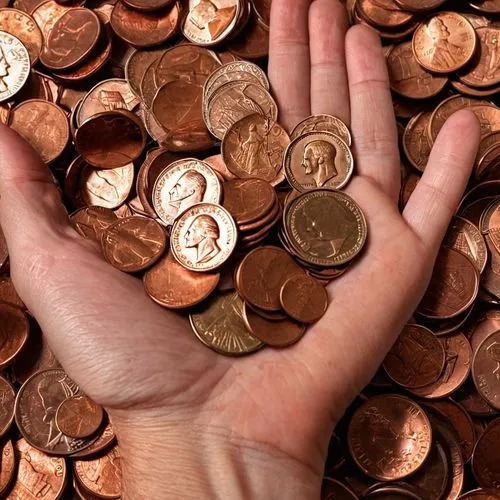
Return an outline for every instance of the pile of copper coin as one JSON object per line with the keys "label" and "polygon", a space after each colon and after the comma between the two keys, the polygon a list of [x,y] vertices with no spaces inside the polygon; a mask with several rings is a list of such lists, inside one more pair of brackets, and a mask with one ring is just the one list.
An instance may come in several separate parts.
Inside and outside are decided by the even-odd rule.
{"label": "pile of copper coin", "polygon": [[[349,128],[336,117],[324,115],[310,117],[288,132],[279,124],[279,112],[265,72],[271,0],[198,0],[90,0],[73,3],[50,0],[17,0],[0,8],[0,119],[27,139],[50,167],[59,184],[74,227],[84,237],[94,241],[110,265],[142,279],[146,293],[162,307],[188,311],[193,333],[204,345],[224,355],[243,356],[267,346],[281,349],[298,341],[328,308],[327,284],[349,270],[350,263],[361,253],[369,232],[361,208],[342,190],[355,172]],[[333,433],[324,479],[323,498],[437,499],[500,499],[500,482],[500,307],[500,110],[494,102],[500,83],[497,18],[500,13],[500,1],[388,0],[346,0],[351,22],[364,23],[379,31],[384,41],[401,141],[403,186],[401,193],[402,208],[418,181],[436,136],[447,117],[464,106],[475,112],[482,124],[482,140],[472,181],[440,251],[429,290],[370,385],[359,395]],[[121,478],[119,450],[109,417],[66,375],[44,341],[42,332],[19,298],[10,280],[7,247],[0,237],[0,331],[11,340],[0,349],[2,405],[0,409],[0,497],[5,498],[119,498]]]}

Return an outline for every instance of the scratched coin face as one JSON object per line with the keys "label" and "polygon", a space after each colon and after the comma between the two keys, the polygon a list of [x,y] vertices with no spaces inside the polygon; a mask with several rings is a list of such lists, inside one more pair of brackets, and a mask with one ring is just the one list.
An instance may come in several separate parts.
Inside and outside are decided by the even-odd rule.
{"label": "scratched coin face", "polygon": [[251,335],[246,326],[243,319],[243,301],[236,292],[231,291],[218,294],[209,299],[201,311],[190,315],[190,320],[194,333],[205,345],[222,354],[232,356],[239,356],[251,353],[263,347],[263,343]]}
{"label": "scratched coin face", "polygon": [[30,57],[26,48],[19,39],[7,32],[0,31],[0,102],[8,100],[20,91],[26,82],[30,72]]}
{"label": "scratched coin face", "polygon": [[229,213],[221,206],[209,203],[199,203],[187,209],[175,222],[171,234],[171,249],[177,261],[187,269],[192,271],[203,272],[212,271],[222,266],[231,256],[235,248],[237,240],[237,230],[235,222]]}
{"label": "scratched coin face", "polygon": [[221,184],[214,171],[208,164],[196,159],[187,159],[174,162],[165,168],[158,176],[153,189],[153,205],[156,212],[165,225],[169,226],[173,224],[176,218],[186,210],[195,204],[203,202],[216,204],[220,202],[222,193]]}
{"label": "scratched coin face", "polygon": [[484,340],[477,349],[474,357],[472,369],[473,377],[477,390],[488,403],[493,408],[500,410],[500,331],[496,331]]}
{"label": "scratched coin face", "polygon": [[36,373],[25,382],[19,391],[16,401],[15,414],[16,423],[26,441],[45,453],[60,455],[70,455],[88,447],[96,438],[75,439],[65,435],[58,429],[56,422],[56,410],[67,398],[81,394],[79,387],[63,370],[53,369]]}
{"label": "scratched coin face", "polygon": [[432,430],[428,417],[419,405],[403,396],[393,395],[383,395],[369,399],[354,414],[350,422],[348,430],[348,444],[351,455],[356,463],[364,473],[378,480],[387,481],[399,480],[413,473],[422,466],[430,452],[432,441]]}

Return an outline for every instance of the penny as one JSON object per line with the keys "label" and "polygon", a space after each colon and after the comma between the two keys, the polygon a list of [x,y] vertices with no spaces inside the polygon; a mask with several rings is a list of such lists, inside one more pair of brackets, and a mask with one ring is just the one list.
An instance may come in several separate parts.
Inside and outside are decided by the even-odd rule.
{"label": "penny", "polygon": [[222,194],[221,184],[215,173],[210,166],[199,160],[188,158],[171,163],[159,174],[153,188],[153,207],[164,224],[168,226],[172,225],[178,216],[197,203],[204,203],[219,204]]}
{"label": "penny", "polygon": [[299,341],[303,336],[306,330],[306,325],[299,323],[288,318],[280,320],[269,320],[257,313],[251,308],[244,304],[243,309],[243,317],[245,324],[253,336],[259,339],[267,345],[274,347],[284,347],[292,345]]}
{"label": "penny", "polygon": [[212,271],[223,265],[230,257],[236,245],[237,237],[237,229],[234,221],[231,216],[223,207],[210,203],[197,203],[183,212],[173,225],[171,236],[171,248],[174,256],[181,265],[192,271],[205,272]]}
{"label": "penny", "polygon": [[477,39],[474,28],[466,18],[454,12],[440,12],[421,24],[414,33],[413,42],[413,48],[416,59],[425,69],[437,73],[450,73],[458,70],[470,62],[476,51]]}
{"label": "penny", "polygon": [[91,206],[79,209],[70,216],[71,223],[75,230],[82,236],[97,242],[100,242],[102,233],[110,225],[117,220],[117,217],[111,209],[97,206]]}
{"label": "penny", "polygon": [[500,500],[500,491],[493,489],[479,489],[471,491],[466,493],[459,497],[459,500]]}
{"label": "penny", "polygon": [[7,440],[0,444],[0,495],[3,495],[11,483],[15,476],[16,470],[16,462],[14,452],[14,448],[11,440]]}
{"label": "penny", "polygon": [[80,155],[92,166],[109,169],[122,167],[138,158],[143,151],[146,143],[146,133],[141,121],[132,113],[124,110],[102,112],[86,120],[77,130],[75,137],[75,146]]}
{"label": "penny", "polygon": [[67,472],[65,460],[61,457],[50,456],[30,444],[24,439],[20,439],[14,442],[14,454],[18,465],[14,483],[12,487],[8,492],[7,498],[14,500],[26,498],[44,498],[39,495],[44,494],[48,498],[58,499],[62,497],[63,492],[66,482],[66,478]]}
{"label": "penny", "polygon": [[166,248],[167,240],[165,230],[154,220],[142,217],[129,217],[118,220],[103,231],[101,242],[104,258],[112,265],[123,272],[136,272],[141,271],[151,266],[160,259]]}
{"label": "penny", "polygon": [[[38,99],[32,99],[18,104],[12,111],[10,123],[10,127],[22,136],[37,152],[41,157],[44,162],[49,163],[58,158],[63,152],[68,144],[70,133],[68,120],[63,110],[58,106],[50,102]],[[1,43],[1,33],[0,35],[0,45]]]}
{"label": "penny", "polygon": [[500,156],[500,144],[495,144],[488,149],[487,149],[477,163],[477,166],[475,171],[477,179],[482,181],[495,180],[498,178],[498,164]]}
{"label": "penny", "polygon": [[207,126],[211,133],[221,141],[228,129],[236,122],[249,115],[256,113],[261,114],[276,123],[278,113],[277,106],[274,100],[267,90],[259,85],[240,81],[225,84],[215,91],[209,101],[204,104],[204,119]]}
{"label": "penny", "polygon": [[479,273],[473,261],[464,254],[450,248],[442,247],[438,255],[428,289],[418,307],[417,312],[423,316],[433,319],[447,319],[455,317],[466,310],[474,302],[479,289]]}
{"label": "penny", "polygon": [[485,269],[488,255],[488,250],[484,239],[478,227],[467,220],[463,218],[455,216],[452,220],[445,237],[443,241],[443,245],[463,253],[469,257],[475,264],[480,273]]}
{"label": "penny", "polygon": [[0,8],[0,31],[6,32],[17,37],[24,46],[28,52],[32,67],[37,62],[43,45],[43,38],[40,29],[32,17],[26,13],[17,9],[5,8]]}
{"label": "penny", "polygon": [[308,133],[317,132],[329,132],[337,136],[345,142],[350,147],[352,143],[352,139],[351,134],[348,128],[340,119],[330,115],[314,115],[307,118],[295,126],[290,135],[292,141]]}
{"label": "penny", "polygon": [[[0,376],[0,400],[2,403],[0,407],[0,437],[3,437],[9,430],[14,418],[14,406],[16,394],[12,385],[4,376]],[[0,490],[2,489],[0,479]]]}
{"label": "penny", "polygon": [[270,24],[271,4],[272,0],[251,0],[252,6],[255,13],[259,21],[263,26],[269,30]]}
{"label": "penny", "polygon": [[224,292],[210,298],[205,304],[202,310],[189,316],[191,325],[196,336],[205,345],[219,353],[232,356],[239,356],[251,353],[263,347],[263,343],[249,333],[243,319],[243,301],[236,292]]}
{"label": "penny", "polygon": [[170,252],[158,262],[158,263],[145,273],[143,280],[145,289],[148,295],[156,302],[162,306],[171,309],[179,309],[188,308],[197,305],[211,295],[219,283],[220,277],[220,273],[216,272],[198,273],[188,270],[176,261],[171,252]]}
{"label": "penny", "polygon": [[469,107],[470,110],[474,112],[480,123],[481,131],[481,138],[486,136],[495,131],[500,130],[500,109],[490,104],[474,104]]}
{"label": "penny", "polygon": [[255,15],[251,15],[249,20],[241,33],[240,33],[228,43],[228,48],[230,52],[241,58],[253,60],[267,57],[269,52],[269,31],[262,26]]}
{"label": "penny", "polygon": [[12,363],[28,340],[29,324],[27,317],[21,308],[3,301],[0,305],[0,369],[4,369],[7,366]]}
{"label": "penny", "polygon": [[349,147],[338,137],[328,132],[311,132],[303,135],[291,142],[287,149],[283,160],[286,178],[292,187],[301,192],[319,188],[342,189],[349,181],[354,171],[354,159]]}
{"label": "penny", "polygon": [[[46,1],[41,1],[33,8],[26,12],[32,15],[40,29],[42,33],[44,41],[48,39],[50,32],[56,23],[71,7],[66,6],[58,3],[54,0],[48,0]],[[18,8],[15,3],[14,7]]]}
{"label": "penny", "polygon": [[434,382],[420,388],[414,388],[410,391],[419,396],[428,399],[437,399],[446,397],[453,393],[465,382],[471,371],[472,357],[472,350],[466,337],[460,333],[439,339],[443,346],[445,355],[445,365],[438,379]]}
{"label": "penny", "polygon": [[147,68],[163,54],[165,49],[161,48],[154,48],[156,49],[142,50],[135,50],[128,59],[125,68],[125,74],[126,80],[134,93],[139,97],[141,96],[141,90],[140,86],[142,78]]}
{"label": "penny", "polygon": [[383,362],[383,366],[388,376],[399,385],[412,390],[434,384],[442,374],[445,366],[445,351],[441,342],[431,331],[421,325],[410,324],[405,326],[395,343]]}
{"label": "penny", "polygon": [[52,454],[61,455],[68,455],[84,449],[93,442],[95,438],[76,439],[65,435],[58,430],[56,423],[56,411],[60,404],[69,397],[81,394],[78,385],[68,377],[64,371],[59,369],[54,369],[37,372],[25,382],[19,391],[16,399],[15,414],[16,423],[20,431],[27,442],[41,451]]}
{"label": "penny", "polygon": [[50,69],[57,70],[65,70],[77,65],[85,59],[96,45],[100,37],[101,25],[99,19],[95,13],[89,9],[83,8],[75,8],[69,10],[58,19],[51,30],[49,35],[45,40],[44,48],[40,55],[40,60],[44,66]]}
{"label": "penny", "polygon": [[421,11],[423,12],[435,9],[441,6],[447,0],[395,0],[395,3],[404,10],[412,11],[416,12]]}
{"label": "penny", "polygon": [[140,100],[135,95],[132,91],[126,80],[116,78],[102,81],[96,85],[87,93],[80,106],[76,114],[76,121],[78,126],[81,126],[84,121],[93,116],[99,113],[120,109],[132,111],[138,105]]}
{"label": "penny", "polygon": [[188,0],[188,12],[182,24],[182,34],[191,42],[201,46],[211,46],[220,43],[228,38],[234,30],[241,12],[243,2],[239,0]]}
{"label": "penny", "polygon": [[474,382],[478,391],[488,404],[497,410],[500,410],[500,331],[496,331],[489,336],[480,344],[475,353],[472,367],[472,371]]}
{"label": "penny", "polygon": [[115,443],[116,439],[115,433],[107,415],[105,413],[103,419],[103,430],[98,435],[97,439],[86,448],[76,453],[71,454],[70,457],[74,459],[94,457],[95,456],[100,455],[111,446]]}
{"label": "penny", "polygon": [[491,310],[485,312],[475,323],[469,333],[469,339],[474,353],[485,338],[500,329],[500,311],[495,310]]}
{"label": "penny", "polygon": [[473,1],[470,1],[469,4],[472,7],[482,12],[487,13],[500,13],[500,4],[498,0],[485,0],[483,1],[477,0]]}
{"label": "penny", "polygon": [[425,170],[431,151],[431,145],[427,136],[427,132],[431,116],[431,112],[421,112],[413,117],[408,123],[405,129],[402,142],[406,156],[411,163],[413,167],[422,172]]}
{"label": "penny", "polygon": [[254,306],[267,311],[277,311],[281,310],[280,296],[280,290],[288,278],[295,274],[304,274],[304,272],[287,252],[277,247],[269,246],[264,246],[255,249],[246,255],[241,262],[236,272],[236,288],[245,301]]}
{"label": "penny", "polygon": [[478,98],[494,96],[500,92],[500,87],[494,86],[496,87],[480,88],[474,88],[464,84],[458,81],[450,80],[450,83],[453,88],[462,94],[468,96]]}
{"label": "penny", "polygon": [[259,220],[244,224],[239,224],[238,227],[241,233],[241,241],[243,242],[253,240],[259,237],[259,235],[273,226],[282,218],[282,211],[280,206],[276,201],[271,210],[267,214],[263,214]]}
{"label": "penny", "polygon": [[413,19],[413,14],[410,12],[406,12],[399,8],[398,7],[394,0],[380,0],[376,2],[369,0],[359,0],[357,3],[357,8],[360,14],[372,24],[378,27],[387,28],[393,28],[404,25]]}
{"label": "penny", "polygon": [[296,274],[288,279],[282,286],[280,290],[280,302],[282,307],[289,316],[298,322],[310,324],[315,323],[321,319],[326,312],[328,305],[328,296],[324,287],[316,280],[304,274]]}
{"label": "penny", "polygon": [[498,444],[500,437],[500,419],[494,419],[488,426],[478,440],[475,448],[472,460],[472,470],[477,481],[481,487],[488,488],[493,488],[500,489],[500,470],[498,466],[500,459]]}
{"label": "penny", "polygon": [[10,277],[0,278],[0,302],[8,302],[24,310],[26,307],[21,299],[17,293],[17,292]]}
{"label": "penny", "polygon": [[105,454],[103,456],[88,460],[75,460],[73,463],[73,470],[78,481],[88,492],[103,499],[111,499],[120,498],[121,490],[121,479],[122,475],[121,468],[121,461],[119,451],[119,447],[116,445]]}
{"label": "penny", "polygon": [[176,0],[125,0],[125,3],[130,7],[137,10],[142,11],[153,11],[160,10],[167,7],[172,4]]}
{"label": "penny", "polygon": [[[350,421],[347,435],[350,454],[360,469],[369,476],[382,481],[402,479],[417,471],[424,463],[430,452],[432,441],[432,429],[428,418],[420,406],[405,397],[397,395],[382,395],[370,399],[364,403],[355,412]],[[401,449],[405,450],[404,454],[399,453]]]}
{"label": "penny", "polygon": [[497,415],[498,413],[495,409],[488,404],[479,393],[471,377],[470,377],[461,388],[453,395],[453,399],[460,404],[472,415],[476,417],[489,417]]}
{"label": "penny", "polygon": [[285,208],[284,216],[284,229],[290,240],[293,250],[304,260],[309,263],[321,267],[333,267],[349,262],[363,249],[367,236],[367,224],[363,213],[358,205],[346,194],[326,189],[319,189],[304,193],[295,199]]}
{"label": "penny", "polygon": [[71,397],[63,401],[56,410],[56,424],[58,429],[67,436],[75,438],[84,438],[93,435],[99,428],[103,420],[103,410],[101,406],[96,404],[86,396],[81,395]]}
{"label": "penny", "polygon": [[152,12],[142,12],[128,7],[125,3],[118,1],[113,9],[110,22],[113,30],[121,39],[135,47],[150,47],[162,44],[171,38],[176,32],[180,17],[180,7],[177,1],[164,10]]}
{"label": "penny", "polygon": [[461,217],[468,220],[472,223],[477,227],[479,227],[481,217],[485,209],[491,204],[492,198],[482,198],[475,201],[470,204],[463,207],[459,212]]}
{"label": "penny", "polygon": [[391,89],[403,96],[414,99],[427,99],[433,97],[443,90],[448,81],[447,77],[434,75],[425,70],[418,62],[415,58],[411,41],[393,46],[386,58],[387,61],[391,86]]}

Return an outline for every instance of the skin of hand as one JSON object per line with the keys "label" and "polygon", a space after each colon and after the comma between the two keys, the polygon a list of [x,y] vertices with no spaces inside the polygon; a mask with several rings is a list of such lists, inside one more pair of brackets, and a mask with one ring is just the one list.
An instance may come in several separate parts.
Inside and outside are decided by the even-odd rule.
{"label": "skin of hand", "polygon": [[187,499],[192,498],[318,498],[329,439],[333,428],[352,399],[367,384],[426,290],[438,248],[466,185],[479,143],[479,127],[474,114],[462,110],[449,119],[438,136],[425,173],[401,216],[397,209],[400,175],[397,135],[385,63],[378,35],[362,25],[348,28],[345,10],[337,0],[273,0],[269,76],[280,110],[280,122],[289,129],[311,114],[334,114],[351,126],[357,171],[346,190],[361,206],[368,220],[369,238],[363,254],[345,275],[329,285],[330,306],[324,318],[311,328],[297,345],[283,350],[267,349],[242,359],[225,358],[202,345],[192,333],[186,317],[161,308],[147,297],[140,280],[109,267],[94,245],[73,231],[49,171],[28,144],[7,127],[0,127],[0,221],[10,250],[12,279],[22,299],[39,322],[54,353],[70,375],[88,395],[108,410],[118,435],[123,471],[123,498]]}

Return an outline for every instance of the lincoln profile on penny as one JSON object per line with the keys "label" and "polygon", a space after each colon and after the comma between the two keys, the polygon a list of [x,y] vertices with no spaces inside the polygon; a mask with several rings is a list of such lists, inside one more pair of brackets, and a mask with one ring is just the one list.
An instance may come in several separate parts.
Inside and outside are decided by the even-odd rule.
{"label": "lincoln profile on penny", "polygon": [[302,166],[305,170],[306,175],[310,176],[314,181],[316,187],[322,187],[331,179],[337,176],[338,172],[335,166],[335,161],[337,153],[335,146],[326,141],[316,140],[307,144],[304,151]]}
{"label": "lincoln profile on penny", "polygon": [[179,214],[192,205],[203,201],[206,192],[207,184],[205,177],[195,170],[188,170],[180,177],[169,193],[171,205],[175,205],[178,209]]}
{"label": "lincoln profile on penny", "polygon": [[217,242],[220,236],[220,232],[219,227],[215,219],[208,215],[204,214],[195,218],[188,229],[185,235],[185,244],[187,248],[196,248],[197,254],[196,263],[201,264],[208,262],[220,253],[221,250]]}

